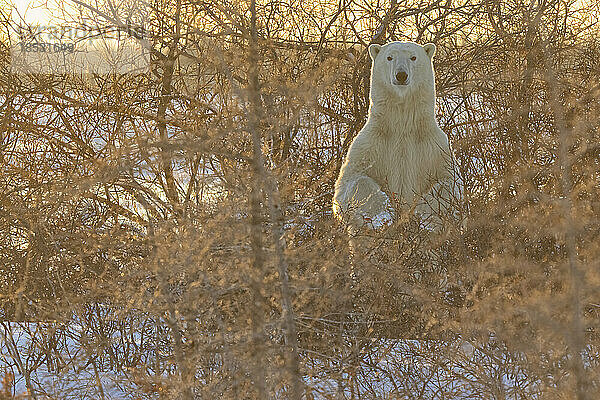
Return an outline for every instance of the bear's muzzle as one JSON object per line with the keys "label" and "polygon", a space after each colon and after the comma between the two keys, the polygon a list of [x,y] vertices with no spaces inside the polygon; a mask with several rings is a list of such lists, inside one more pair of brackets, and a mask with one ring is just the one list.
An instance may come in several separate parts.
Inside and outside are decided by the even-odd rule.
{"label": "bear's muzzle", "polygon": [[395,76],[395,80],[394,84],[399,85],[407,85],[408,81],[408,74],[404,71],[398,71]]}

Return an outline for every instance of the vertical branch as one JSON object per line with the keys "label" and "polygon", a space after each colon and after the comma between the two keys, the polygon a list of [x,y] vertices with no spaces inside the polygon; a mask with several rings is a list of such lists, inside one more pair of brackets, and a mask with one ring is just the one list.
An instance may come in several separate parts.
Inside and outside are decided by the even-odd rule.
{"label": "vertical branch", "polygon": [[168,145],[168,135],[166,127],[166,111],[171,100],[172,90],[172,81],[173,77],[175,60],[178,58],[177,49],[180,37],[180,29],[181,0],[177,0],[174,19],[175,23],[175,32],[169,46],[169,52],[168,56],[164,62],[163,73],[161,85],[161,96],[157,112],[158,127],[162,150],[161,154],[163,167],[163,171],[165,175],[166,189],[166,195],[171,202],[173,207],[177,210],[179,203],[179,197],[177,191],[173,174],[171,151]]}
{"label": "vertical branch", "polygon": [[[254,172],[261,182],[265,182],[263,189],[266,192],[272,229],[272,239],[274,243],[277,260],[281,294],[283,327],[286,346],[286,362],[291,381],[290,390],[290,398],[294,400],[300,400],[302,396],[302,383],[300,379],[299,362],[299,347],[291,297],[292,297],[289,281],[288,264],[284,253],[286,247],[283,227],[284,219],[281,209],[277,182],[269,176],[265,169],[261,144],[260,124],[263,116],[262,102],[260,96],[260,86],[258,72],[259,61],[258,56],[257,42],[256,9],[255,0],[251,0],[251,28],[249,77],[250,85],[250,101],[252,109],[248,115],[249,127],[251,131],[253,148],[253,168]],[[260,191],[255,185],[251,192],[253,228],[253,241],[257,241],[253,249],[259,253],[255,253],[255,262],[260,261],[259,267],[263,267],[264,255],[260,242],[261,229],[260,222],[256,217],[260,215]]]}
{"label": "vertical branch", "polygon": [[[154,263],[155,272],[157,276],[159,285],[159,291],[165,296],[165,300],[167,307],[167,313],[166,320],[173,338],[173,349],[183,389],[182,391],[184,400],[193,400],[192,385],[194,367],[189,368],[184,355],[183,344],[183,337],[181,333],[177,319],[177,314],[173,297],[168,284],[168,271],[166,271],[158,265],[160,259],[158,256],[158,249],[155,243],[151,243],[151,254],[150,258]],[[148,221],[147,227],[149,240],[154,240],[156,236],[155,227],[155,222],[150,211],[150,206],[142,194],[138,194],[135,199],[145,208]],[[159,359],[157,350],[156,355],[156,373],[159,374]]]}
{"label": "vertical branch", "polygon": [[159,272],[160,291],[164,294],[168,309],[168,313],[166,321],[172,333],[174,344],[173,346],[178,369],[180,373],[180,377],[183,387],[182,392],[184,400],[192,400],[193,396],[191,388],[192,387],[193,369],[188,368],[184,355],[182,335],[177,320],[177,314],[172,296],[165,276]]}
{"label": "vertical branch", "polygon": [[27,390],[30,397],[35,400],[37,396],[31,380],[31,372],[27,364],[23,362],[19,348],[16,341],[15,341],[11,322],[1,322],[2,330],[0,330],[0,336],[5,344],[10,357],[13,359],[17,367],[19,373],[24,376]]}
{"label": "vertical branch", "polygon": [[32,251],[34,247],[34,233],[31,228],[28,228],[28,247],[26,252],[24,270],[23,278],[20,285],[15,292],[15,312],[14,316],[17,321],[23,321],[28,319],[27,310],[25,308],[24,294],[27,293],[29,283],[30,283]]}
{"label": "vertical branch", "polygon": [[[261,307],[261,291],[260,285],[264,283],[264,271],[265,257],[262,240],[262,223],[261,190],[260,185],[251,185],[250,201],[251,213],[251,244],[253,255],[253,272],[254,278],[250,277],[254,295],[252,323],[253,327],[252,346],[255,364],[252,371],[259,398],[266,399],[266,379],[263,360],[265,340],[263,330],[264,322]],[[251,22],[251,31],[249,47],[249,66],[248,70],[249,80],[249,98],[252,109],[247,113],[248,121],[248,128],[251,134],[253,154],[252,161],[252,170],[256,180],[261,181],[261,172],[263,164],[263,159],[261,146],[260,119],[260,102],[258,69],[256,16],[256,7],[255,0],[250,0]]]}
{"label": "vertical branch", "polygon": [[[161,96],[157,114],[158,126],[161,143],[163,148],[161,154],[166,185],[166,195],[175,211],[175,214],[179,214],[179,198],[173,174],[172,157],[168,143],[169,139],[166,124],[166,110],[171,101],[172,90],[172,83],[175,61],[178,56],[178,45],[181,35],[181,10],[182,4],[181,0],[177,0],[174,18],[175,30],[173,37],[170,43],[168,56],[164,63],[164,67],[161,85]],[[183,349],[183,340],[177,319],[177,314],[171,292],[168,286],[168,273],[157,266],[157,271],[159,280],[160,290],[165,297],[168,314],[166,319],[174,340],[174,351],[183,387],[183,399],[190,400],[194,397],[191,389],[193,378],[193,369],[188,368]],[[156,249],[153,245],[153,252],[156,257]],[[158,257],[153,258],[158,262]]]}
{"label": "vertical branch", "polygon": [[549,94],[550,104],[559,136],[559,151],[557,157],[557,164],[559,169],[561,196],[559,201],[563,217],[563,230],[567,256],[568,273],[570,280],[571,324],[567,337],[567,342],[569,346],[571,367],[574,374],[576,386],[576,395],[578,400],[584,400],[588,399],[589,386],[587,380],[582,353],[585,349],[585,331],[581,314],[582,310],[580,296],[582,288],[582,274],[578,265],[573,210],[572,192],[573,188],[572,175],[572,162],[569,153],[569,149],[572,142],[572,130],[568,128],[565,119],[565,113],[555,84],[556,78],[552,62],[553,58],[547,50],[547,43],[544,43],[542,49],[545,62],[545,79]]}
{"label": "vertical branch", "polygon": [[291,400],[300,400],[302,396],[303,384],[300,378],[299,346],[292,302],[292,292],[289,285],[288,263],[284,253],[286,245],[284,237],[284,231],[283,227],[284,219],[281,209],[278,190],[276,182],[271,182],[269,193],[269,204],[271,219],[273,225],[272,230],[273,239],[275,246],[281,290],[282,314],[284,332],[287,349],[286,354],[287,366],[291,381],[290,394]]}

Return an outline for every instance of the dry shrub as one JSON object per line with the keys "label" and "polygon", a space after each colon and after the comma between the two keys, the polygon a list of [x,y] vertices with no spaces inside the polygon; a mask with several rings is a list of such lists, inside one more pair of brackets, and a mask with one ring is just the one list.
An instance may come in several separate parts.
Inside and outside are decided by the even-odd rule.
{"label": "dry shrub", "polygon": [[[17,384],[39,398],[346,398],[351,399],[450,398],[595,398],[598,393],[598,114],[598,6],[592,2],[406,2],[332,1],[247,3],[212,1],[157,3],[149,22],[153,52],[150,74],[133,75],[59,76],[10,74],[8,48],[2,47],[0,82],[0,279],[3,352],[11,355],[2,362],[17,371]],[[347,148],[364,123],[368,112],[369,44],[392,40],[433,41],[439,49],[435,59],[439,124],[451,139],[464,183],[464,197],[456,216],[443,216],[445,229],[432,233],[410,212],[382,231],[361,231],[364,250],[352,255],[346,230],[331,215],[333,184]]]}

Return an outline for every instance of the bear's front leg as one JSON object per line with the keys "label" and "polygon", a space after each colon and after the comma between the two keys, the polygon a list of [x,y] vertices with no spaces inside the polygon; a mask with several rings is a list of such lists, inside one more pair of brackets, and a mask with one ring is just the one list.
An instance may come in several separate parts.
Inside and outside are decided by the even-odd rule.
{"label": "bear's front leg", "polygon": [[374,229],[378,229],[390,223],[393,219],[393,209],[389,197],[383,192],[378,184],[370,177],[363,175],[358,175],[345,180],[336,190],[334,198],[334,211],[337,216],[342,219],[348,216],[348,221],[352,226],[357,227],[367,226]]}

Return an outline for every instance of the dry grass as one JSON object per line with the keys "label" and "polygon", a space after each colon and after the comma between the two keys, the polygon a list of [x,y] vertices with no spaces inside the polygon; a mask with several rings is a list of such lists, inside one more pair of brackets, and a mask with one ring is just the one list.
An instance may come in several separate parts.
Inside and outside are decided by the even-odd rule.
{"label": "dry grass", "polygon": [[[0,284],[2,367],[31,398],[336,399],[592,399],[598,397],[598,352],[600,193],[598,4],[582,2],[435,2],[426,4],[393,1],[229,2],[157,3],[149,25],[153,52],[151,74],[89,77],[9,74],[9,55],[4,44],[0,64]],[[439,124],[451,139],[466,191],[459,222],[450,215],[440,233],[428,232],[414,215],[404,214],[385,230],[361,232],[366,248],[351,261],[347,231],[330,215],[333,185],[346,150],[366,119],[368,105],[369,43],[392,40],[435,42]],[[3,399],[10,395],[6,372]]]}

